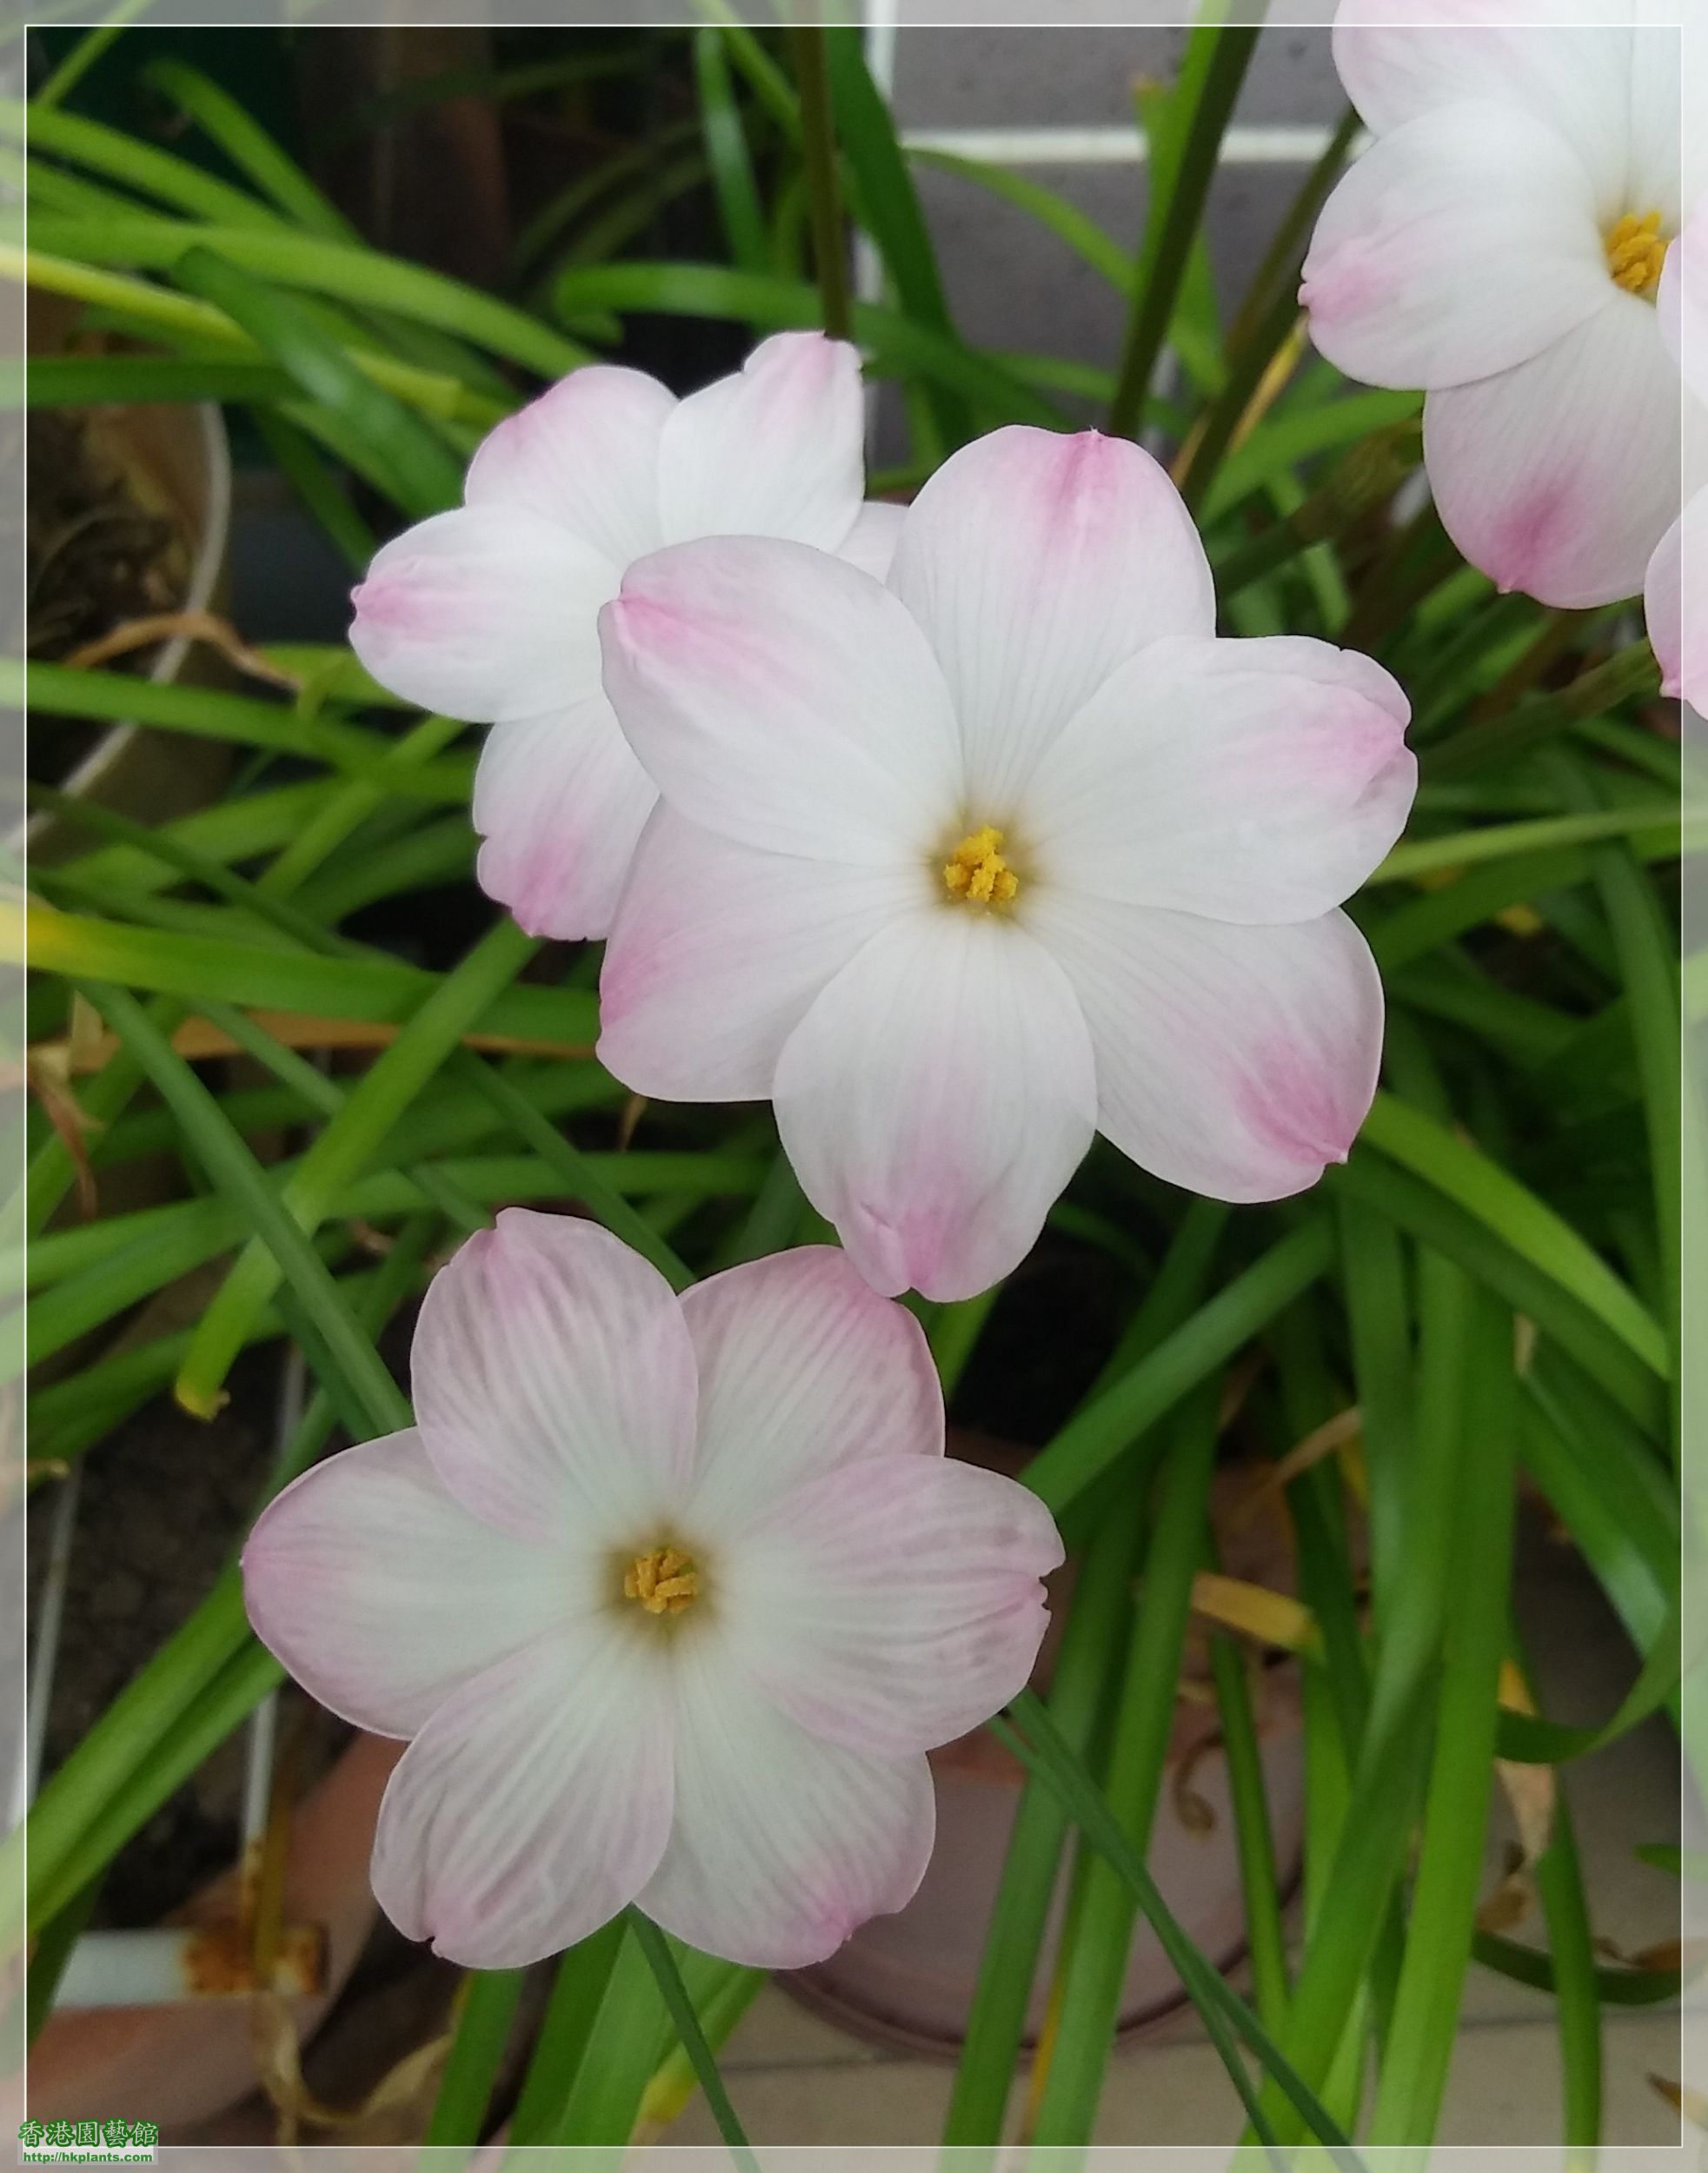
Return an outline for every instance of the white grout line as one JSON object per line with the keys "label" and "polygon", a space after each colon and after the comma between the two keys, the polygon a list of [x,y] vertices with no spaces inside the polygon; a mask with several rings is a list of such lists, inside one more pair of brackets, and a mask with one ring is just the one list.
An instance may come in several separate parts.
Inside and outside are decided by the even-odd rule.
{"label": "white grout line", "polygon": [[48,1564],[40,1596],[37,1636],[28,1685],[27,1800],[33,1801],[39,1784],[52,1690],[57,1661],[83,1467],[79,1459],[63,1481],[54,1510]]}
{"label": "white grout line", "polygon": [[[1133,126],[1082,127],[903,128],[901,139],[908,150],[939,151],[983,161],[1018,165],[1134,164],[1146,163],[1148,150],[1143,134]],[[1281,124],[1235,126],[1226,131],[1220,148],[1223,162],[1233,164],[1309,164],[1325,150],[1333,132],[1326,126]]]}

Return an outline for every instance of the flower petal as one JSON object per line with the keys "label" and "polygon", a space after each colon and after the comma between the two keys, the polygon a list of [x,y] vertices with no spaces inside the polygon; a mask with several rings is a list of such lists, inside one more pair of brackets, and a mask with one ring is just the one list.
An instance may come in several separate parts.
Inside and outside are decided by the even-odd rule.
{"label": "flower petal", "polygon": [[830,1246],[800,1247],[739,1266],[691,1286],[680,1301],[694,1349],[700,1387],[699,1450],[688,1520],[722,1544],[739,1543],[753,1519],[794,1488],[877,1456],[893,1471],[898,1458],[940,1460],[944,1445],[944,1399],[923,1332],[909,1312],[874,1293],[846,1254]]}
{"label": "flower petal", "polygon": [[925,629],[948,681],[966,748],[968,821],[1003,826],[1039,753],[1117,665],[1161,635],[1213,633],[1215,601],[1207,562],[1193,521],[1166,474],[1149,455],[1124,439],[1014,426],[999,429],[957,452],[931,477],[908,510],[889,583]]}
{"label": "flower petal", "polygon": [[667,1930],[703,1950],[756,1968],[794,1968],[824,1959],[869,1917],[901,1909],[916,1891],[930,1857],[934,1834],[934,1799],[926,1759],[870,1758],[820,1740],[788,1718],[728,1664],[721,1640],[684,1643],[678,1685],[675,1819],[663,1859],[639,1897],[640,1907]]}
{"label": "flower petal", "polygon": [[1617,19],[1631,11],[1613,0],[1532,0],[1527,15],[1524,0],[1501,9],[1504,23],[1491,23],[1484,0],[1340,0],[1332,38],[1335,64],[1347,94],[1367,125],[1380,135],[1445,105],[1476,97],[1495,101],[1512,112],[1547,124],[1582,152],[1600,194],[1611,194],[1624,184],[1631,135],[1632,31]]}
{"label": "flower petal", "polygon": [[663,542],[659,506],[660,441],[677,402],[674,395],[654,378],[634,369],[601,364],[581,368],[496,426],[476,450],[464,488],[468,504],[522,508],[579,536],[618,568]]}
{"label": "flower petal", "polygon": [[838,549],[838,555],[881,581],[887,578],[907,513],[906,507],[874,500],[863,504],[851,530]]}
{"label": "flower petal", "polygon": [[607,947],[600,981],[600,1061],[627,1086],[648,1096],[688,1101],[768,1099],[782,1046],[817,994],[874,931],[920,902],[930,877],[924,867],[852,867],[755,850],[703,830],[661,805],[645,826]]}
{"label": "flower petal", "polygon": [[1663,693],[1686,700],[1700,714],[1708,714],[1708,488],[1695,493],[1660,542],[1650,563],[1645,584],[1645,609],[1649,637],[1663,672]]}
{"label": "flower petal", "polygon": [[1096,1053],[1100,1129],[1133,1160],[1168,1181],[1218,1199],[1254,1201],[1286,1197],[1313,1185],[1328,1162],[1343,1160],[1373,1097],[1381,1050],[1383,1004],[1380,980],[1365,940],[1342,913],[1287,926],[1241,926],[1053,892],[1040,901],[1033,923],[1066,970],[1083,1007]]}
{"label": "flower petal", "polygon": [[781,536],[834,551],[846,540],[860,509],[864,487],[864,408],[859,355],[852,345],[814,331],[776,334],[756,347],[741,370],[682,400],[663,429],[660,469],[661,540],[673,542],[714,535]]}
{"label": "flower petal", "polygon": [[1656,301],[1661,331],[1691,392],[1698,401],[1708,402],[1708,197],[1698,204],[1666,254]]}
{"label": "flower petal", "polygon": [[578,704],[542,716],[502,723],[491,729],[476,768],[471,820],[485,841],[477,861],[477,877],[486,894],[506,905],[528,934],[559,940],[600,938],[607,934],[636,843],[658,794],[632,753],[601,689]]}
{"label": "flower petal", "polygon": [[1549,127],[1484,100],[1434,109],[1375,142],[1343,176],[1322,210],[1303,269],[1301,292],[1316,346],[1348,375],[1402,389],[1461,384],[1524,362],[1620,296],[1609,276],[1592,181],[1571,144]]}
{"label": "flower petal", "polygon": [[675,1297],[657,1270],[596,1224],[512,1206],[499,1213],[496,1229],[475,1233],[434,1279],[423,1301],[412,1352],[413,1395],[420,1434],[445,1485],[475,1514],[520,1538],[561,1538],[588,1550],[652,1544],[651,1526],[676,1505],[693,1463],[696,1390],[692,1349]]}
{"label": "flower petal", "polygon": [[1242,922],[1313,919],[1339,902],[1371,873],[1404,827],[1415,788],[1416,764],[1403,739],[1410,708],[1396,681],[1367,657],[1311,639],[1276,637],[1234,641],[1171,641],[1155,644],[1113,674],[1040,763],[1027,798],[1025,850],[1042,884]]}
{"label": "flower petal", "polygon": [[601,614],[605,682],[625,734],[668,802],[694,822],[744,844],[814,860],[880,865],[917,864],[950,833],[961,808],[959,754],[947,691],[923,636],[901,604],[878,582],[843,561],[795,542],[725,537],[671,547],[628,570],[620,599]]}
{"label": "flower petal", "polygon": [[1636,594],[1656,543],[1679,509],[1679,403],[1678,378],[1650,302],[1618,292],[1613,303],[1530,362],[1483,382],[1429,395],[1424,412],[1424,460],[1441,519],[1462,554],[1505,590],[1520,589],[1556,608],[1585,608]]}
{"label": "flower petal", "polygon": [[739,1540],[719,1624],[740,1664],[793,1719],[818,1737],[881,1756],[901,1756],[929,1750],[978,1726],[1027,1685],[1048,1620],[1041,1578],[1062,1562],[1062,1543],[1043,1504],[1009,1478],[949,1459],[867,1455],[793,1490],[754,1517]]}
{"label": "flower petal", "polygon": [[[345,1450],[299,1477],[266,1508],[249,1535],[243,1554],[245,1605],[257,1636],[321,1703],[359,1727],[396,1738],[414,1735],[454,1689],[563,1618],[569,1605],[553,1556],[478,1521],[443,1488],[413,1429]],[[454,1588],[461,1605],[448,1610],[444,1595]]]}
{"label": "flower petal", "polygon": [[386,1914],[407,1937],[431,1939],[435,1952],[470,1968],[508,1968],[533,1963],[585,1937],[634,1899],[659,1865],[671,1824],[674,1720],[670,1673],[655,1641],[604,1612],[571,1635],[550,1635],[473,1678],[433,1715],[401,1759],[382,1799],[371,1870],[375,1893]]}
{"label": "flower petal", "polygon": [[357,610],[349,640],[363,665],[389,690],[422,707],[470,721],[490,722],[558,709],[597,690],[600,670],[596,628],[599,608],[618,588],[618,570],[589,545],[527,510],[482,504],[433,515],[382,547],[352,598]]}
{"label": "flower petal", "polygon": [[1664,231],[1676,233],[1705,176],[1699,127],[1692,127],[1688,153],[1681,143],[1684,104],[1680,82],[1688,83],[1681,26],[1652,22],[1631,35],[1629,163],[1614,213],[1660,209]]}
{"label": "flower petal", "polygon": [[1662,673],[1662,694],[1676,698],[1681,694],[1683,647],[1681,600],[1683,515],[1669,527],[1652,555],[1645,575],[1644,589],[1645,629]]}
{"label": "flower petal", "polygon": [[892,1295],[912,1286],[932,1299],[959,1299],[985,1290],[1020,1263],[1091,1141],[1096,1103],[1090,1043],[1071,987],[1053,962],[1017,920],[948,903],[897,922],[874,937],[816,1000],[782,1050],[774,1092],[780,1134],[807,1197],[834,1224],[860,1271],[878,1290]]}

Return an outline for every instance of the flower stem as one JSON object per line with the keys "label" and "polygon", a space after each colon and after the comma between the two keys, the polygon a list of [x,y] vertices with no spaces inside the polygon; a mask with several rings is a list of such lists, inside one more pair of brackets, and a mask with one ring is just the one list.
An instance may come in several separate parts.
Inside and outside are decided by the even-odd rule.
{"label": "flower stem", "polygon": [[675,2027],[694,2067],[722,2139],[733,2153],[741,2173],[759,2172],[680,1971],[663,1932],[637,1909],[628,1911],[629,1925],[654,1977]]}
{"label": "flower stem", "polygon": [[1107,424],[1111,434],[1136,436],[1141,427],[1155,365],[1166,337],[1190,251],[1218,161],[1221,140],[1259,31],[1255,23],[1196,31],[1170,110],[1171,125],[1158,133],[1150,164],[1151,202],[1120,369]]}
{"label": "flower stem", "polygon": [[465,2145],[478,2142],[492,2085],[503,2056],[522,1985],[521,1970],[470,1970],[465,1976],[462,2007],[450,2051],[425,2139],[429,2147]]}
{"label": "flower stem", "polygon": [[789,27],[788,38],[800,103],[803,156],[809,197],[814,259],[821,301],[824,332],[832,338],[847,339],[851,324],[846,255],[824,33],[821,23],[798,21]]}

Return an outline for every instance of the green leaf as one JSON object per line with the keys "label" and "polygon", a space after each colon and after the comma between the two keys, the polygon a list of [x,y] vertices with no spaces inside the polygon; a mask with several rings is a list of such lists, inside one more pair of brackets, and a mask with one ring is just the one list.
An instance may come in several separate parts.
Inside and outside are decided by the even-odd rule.
{"label": "green leaf", "polygon": [[1153,1423],[1230,1358],[1330,1266],[1333,1247],[1332,1226],[1319,1214],[1301,1224],[1202,1306],[1126,1374],[1087,1405],[1031,1462],[1021,1479],[1059,1518]]}
{"label": "green leaf", "polygon": [[1259,1744],[1245,1655],[1234,1638],[1218,1632],[1210,1636],[1210,1652],[1239,1861],[1246,1944],[1257,2013],[1272,2035],[1284,2029],[1288,1992],[1286,1937],[1279,1905],[1283,1885],[1275,1852]]}
{"label": "green leaf", "polygon": [[[1000,2142],[1049,1913],[1055,1894],[1070,1817],[1057,1791],[1037,1773],[1028,1773],[1023,1786],[985,1940],[975,1991],[943,2136],[946,2149]],[[1067,1744],[1082,1758],[1088,1749],[1108,1679],[1118,1664],[1117,1633],[1128,1611],[1129,1584],[1143,1520],[1143,1494],[1136,1484],[1114,1503],[1093,1533],[1076,1575],[1048,1691],[1049,1711]]]}
{"label": "green leaf", "polygon": [[515,2132],[517,2145],[532,2139],[561,2149],[625,2146],[631,2137],[647,2085],[667,2047],[671,2028],[661,1995],[627,1912],[572,1952],[588,1951],[585,1986],[576,1985],[573,2004],[583,2028],[570,2088],[556,2098],[556,2116],[536,2138]]}
{"label": "green leaf", "polygon": [[143,78],[202,127],[220,149],[290,223],[302,230],[343,241],[359,241],[356,229],[302,170],[230,95],[201,70],[171,57],[158,57],[143,70]]}
{"label": "green leaf", "polygon": [[[1645,1970],[1598,1966],[1594,1969],[1592,1980],[1597,1997],[1610,2005],[1633,2006],[1671,2004],[1679,1998],[1684,1984],[1680,1970]],[[1479,1964],[1514,1980],[1552,1995],[1558,1990],[1557,1972],[1550,1956],[1500,1936],[1478,1930],[1473,1937],[1473,1957]]]}
{"label": "green leaf", "polygon": [[1313,406],[1266,416],[1243,442],[1223,458],[1206,494],[1198,518],[1206,529],[1246,498],[1279,477],[1293,476],[1302,462],[1408,420],[1420,410],[1420,395],[1377,390],[1355,393]]}
{"label": "green leaf", "polygon": [[245,230],[281,230],[282,223],[276,211],[248,193],[130,134],[98,122],[36,103],[0,98],[0,139],[72,161],[198,219]]}
{"label": "green leaf", "polygon": [[[222,1191],[240,1208],[256,1233],[252,1248],[269,1263],[265,1295],[282,1279],[287,1280],[312,1326],[318,1347],[309,1355],[324,1385],[338,1399],[352,1432],[370,1436],[392,1432],[410,1424],[409,1408],[368,1337],[359,1328],[340,1299],[329,1273],[210,1093],[133,999],[121,989],[89,985],[90,999],[127,1047],[178,1119],[185,1136]],[[216,1379],[203,1402],[189,1406],[210,1416],[218,1405]]]}
{"label": "green leaf", "polygon": [[1193,240],[1199,230],[1224,132],[1259,36],[1257,26],[1200,26],[1192,32],[1176,88],[1169,100],[1166,129],[1153,141],[1146,222],[1134,278],[1134,303],[1127,325],[1108,428],[1114,435],[1138,435],[1158,357],[1166,339]]}
{"label": "green leaf", "polygon": [[1602,1322],[1645,1366],[1664,1379],[1669,1368],[1666,1339],[1652,1315],[1631,1290],[1569,1225],[1508,1173],[1421,1110],[1380,1090],[1364,1127],[1362,1139],[1450,1198]]}
{"label": "green leaf", "polygon": [[1230,2031],[1244,2040],[1263,2065],[1281,2097],[1329,2151],[1342,2173],[1361,2173],[1359,2161],[1339,2127],[1329,2117],[1292,2063],[1213,1964],[1203,1957],[1169,1911],[1145,1863],[1035,1694],[1027,1691],[1010,1703],[1018,1730],[1000,1718],[990,1725],[1029,1769],[1048,1779],[1092,1845],[1119,1870],[1197,2008],[1241,2097],[1249,2103],[1249,2083],[1231,2042]]}
{"label": "green leaf", "polygon": [[[37,1922],[46,1921],[94,1877],[182,1781],[278,1678],[279,1670],[248,1631],[238,1572],[233,1563],[188,1620],[133,1678],[42,1789],[28,1820],[29,1907]],[[369,1334],[375,1334],[414,1283],[435,1226],[424,1217],[399,1236],[352,1312]],[[263,1503],[309,1465],[323,1447],[336,1417],[332,1400],[324,1392],[315,1394],[269,1474],[262,1499]],[[0,1907],[17,1888],[11,1877],[0,1874]],[[22,1848],[22,1829],[6,1848]]]}
{"label": "green leaf", "polygon": [[[768,330],[817,328],[822,313],[816,291],[803,282],[760,277],[720,266],[691,263],[632,262],[572,269],[557,280],[553,303],[559,316],[573,323],[584,311],[644,312],[730,319]],[[854,303],[852,312],[854,337],[885,367],[904,375],[917,375],[960,394],[992,422],[1018,421],[1060,429],[1067,421],[1061,411],[1025,386],[1014,374],[990,358],[879,304]]]}
{"label": "green leaf", "polygon": [[405,512],[416,518],[458,504],[462,496],[462,467],[425,421],[368,376],[289,297],[210,250],[194,249],[186,251],[174,268],[180,284],[222,309],[268,353],[300,390],[365,444],[370,457],[389,479],[389,493]]}
{"label": "green leaf", "polygon": [[1539,1331],[1572,1352],[1587,1374],[1642,1428],[1658,1432],[1665,1425],[1665,1398],[1661,1379],[1599,1317],[1578,1301],[1548,1271],[1501,1240],[1484,1220],[1432,1185],[1359,1144],[1343,1168],[1330,1173],[1324,1181],[1334,1191],[1352,1195],[1452,1260],[1538,1325]]}
{"label": "green leaf", "polygon": [[567,1195],[585,1205],[601,1223],[655,1266],[679,1292],[694,1279],[690,1270],[615,1186],[601,1174],[597,1163],[580,1152],[504,1075],[469,1051],[450,1067],[453,1075],[470,1080],[524,1144],[531,1147],[548,1167],[556,1170]]}
{"label": "green leaf", "polygon": [[[206,995],[256,1008],[296,1010],[328,1017],[383,1022],[405,1020],[445,984],[438,974],[378,958],[332,959],[268,946],[164,933],[65,914],[32,901],[27,913],[0,907],[0,945],[5,955],[46,970],[196,999]],[[589,1049],[597,1032],[596,999],[578,990],[527,985],[495,991],[482,1013],[465,1030],[536,1044]]]}
{"label": "green leaf", "polygon": [[701,127],[725,235],[736,269],[763,275],[771,269],[771,256],[744,125],[732,86],[725,38],[715,26],[705,23],[694,32],[694,64],[701,111]]}
{"label": "green leaf", "polygon": [[1040,221],[1075,255],[1124,296],[1131,295],[1134,276],[1133,258],[1098,223],[1066,198],[1018,169],[936,149],[910,147],[907,155],[914,163],[954,176],[984,189]]}
{"label": "green leaf", "polygon": [[586,350],[515,308],[436,271],[356,245],[271,228],[149,218],[95,222],[49,216],[32,222],[33,244],[44,254],[98,265],[173,270],[188,250],[203,247],[264,279],[387,312],[449,332],[548,378],[566,375],[589,358]]}
{"label": "green leaf", "polygon": [[[929,234],[888,108],[867,68],[861,30],[849,26],[828,28],[824,33],[829,86],[837,134],[852,173],[861,221],[881,255],[897,306],[908,319],[958,345]],[[964,405],[939,385],[928,388],[938,434],[950,449],[965,440],[968,426]]]}
{"label": "green leaf", "polygon": [[1374,2144],[1419,2145],[1432,2141],[1454,2044],[1480,1889],[1491,1799],[1501,1669],[1505,1650],[1515,1495],[1514,1444],[1517,1420],[1512,1315],[1485,1298],[1478,1307],[1471,1339],[1465,1452],[1459,1460],[1452,1542],[1455,1598],[1448,1625],[1432,1767],[1402,1970],[1383,2055],[1369,2140]]}
{"label": "green leaf", "polygon": [[290,395],[293,380],[270,362],[237,359],[221,361],[149,356],[75,356],[31,358],[22,380],[25,402],[30,408],[203,401],[256,403],[276,402]]}
{"label": "green leaf", "polygon": [[[558,1960],[551,1996],[539,2030],[510,2128],[513,2150],[530,2148],[550,2142],[562,2124],[565,2111],[575,2094],[621,1948],[628,1937],[626,1919],[619,1915],[570,1948]],[[628,2132],[608,2139],[626,2143]]]}
{"label": "green leaf", "polygon": [[[437,1071],[475,1020],[506,991],[538,946],[507,919],[501,920],[435,987],[349,1093],[341,1112],[329,1121],[278,1196],[267,1188],[274,1220],[260,1226],[203,1314],[174,1389],[185,1408],[205,1416],[217,1409],[226,1373],[242,1346],[254,1315],[271,1295],[287,1266],[276,1240],[280,1228],[289,1228],[292,1252],[312,1253],[306,1236],[322,1221],[338,1190],[356,1176],[378,1148],[399,1116]],[[347,962],[341,959],[325,962],[343,972]]]}
{"label": "green leaf", "polygon": [[[1624,808],[1549,817],[1505,825],[1492,825],[1401,844],[1394,848],[1367,880],[1371,884],[1413,880],[1419,876],[1517,854],[1545,852],[1588,841],[1651,833],[1655,850],[1669,857],[1681,849],[1678,828],[1682,814],[1675,798]],[[1699,821],[1705,810],[1686,807],[1683,818]]]}
{"label": "green leaf", "polygon": [[435,765],[398,760],[401,745],[379,733],[281,704],[187,684],[159,683],[128,673],[77,669],[56,664],[0,657],[0,701],[44,714],[150,725],[160,728],[335,765],[358,777],[382,776],[387,790],[446,804],[466,802],[472,781],[473,761],[455,757]]}
{"label": "green leaf", "polygon": [[848,268],[834,119],[831,109],[825,25],[801,14],[785,26],[785,34],[795,84],[798,135],[823,331],[832,339],[845,340],[849,333]]}
{"label": "green leaf", "polygon": [[[1113,1738],[1103,1776],[1103,1796],[1137,1856],[1145,1856],[1161,1786],[1173,1724],[1193,1585],[1207,1544],[1206,1510],[1217,1439],[1216,1413],[1220,1386],[1213,1379],[1180,1412],[1160,1473],[1155,1512],[1131,1630]],[[1138,1904],[1114,1864],[1100,1858],[1088,1864],[1059,1962],[1052,2050],[1031,2139],[1040,2150],[1089,2143],[1113,2040]]]}
{"label": "green leaf", "polygon": [[1534,1866],[1535,1882],[1548,1929],[1562,2071],[1562,2141],[1569,2150],[1593,2150],[1602,2140],[1603,2059],[1599,1992],[1594,1943],[1568,1801],[1563,1783],[1557,1785],[1552,1838]]}
{"label": "green leaf", "polygon": [[506,2050],[526,1975],[521,1969],[501,1970],[469,1970],[464,1975],[455,2033],[423,2142],[429,2149],[475,2144],[480,2138],[492,2089]]}
{"label": "green leaf", "polygon": [[757,2166],[731,2103],[669,1944],[662,1931],[636,1908],[628,1911],[628,1926],[646,1960],[681,2043],[691,2061],[720,2133],[742,2173],[758,2173]]}

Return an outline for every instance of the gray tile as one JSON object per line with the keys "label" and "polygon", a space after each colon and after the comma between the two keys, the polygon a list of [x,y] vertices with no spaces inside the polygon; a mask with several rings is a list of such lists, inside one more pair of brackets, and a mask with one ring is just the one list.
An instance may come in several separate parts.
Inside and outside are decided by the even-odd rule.
{"label": "gray tile", "polygon": [[[1462,2031],[1455,2048],[1437,2140],[1441,2145],[1515,2146],[1557,2143],[1562,2123],[1558,2039],[1551,2022],[1488,2026]],[[1604,2017],[1604,2141],[1610,2145],[1678,2146],[1679,2117],[1649,2079],[1656,2075],[1676,2079],[1679,2071],[1678,2018],[1669,2014],[1632,2013]]]}
{"label": "gray tile", "polygon": [[1187,34],[1182,30],[1055,28],[1007,29],[918,29],[902,26],[896,41],[894,108],[902,127],[1103,126],[1131,123],[1134,77],[1172,78]]}
{"label": "gray tile", "polygon": [[[918,187],[956,324],[973,343],[991,349],[1027,350],[1113,370],[1118,360],[1126,310],[1123,296],[1039,220],[958,173],[922,166],[916,168]],[[1242,167],[1223,168],[1211,188],[1208,239],[1219,298],[1225,320],[1242,297],[1287,208],[1300,176],[1293,168]],[[1029,168],[1028,177],[1053,190],[1129,250],[1137,249],[1146,211],[1146,175],[1140,167],[1073,165]]]}
{"label": "gray tile", "polygon": [[[968,339],[983,347],[1024,349],[1113,367],[1125,316],[1125,302],[1104,279],[1037,220],[958,175],[921,167],[917,182],[955,322]],[[1059,192],[1127,248],[1136,242],[1143,220],[1144,176],[1139,167],[1033,169],[1030,177]]]}
{"label": "gray tile", "polygon": [[[947,29],[908,26],[903,22],[895,47],[894,110],[903,127],[1120,126],[1133,121],[1134,80],[1173,81],[1187,34],[1184,29],[1059,27]],[[1323,123],[1335,119],[1344,105],[1325,29],[1266,30],[1252,60],[1234,118],[1251,124]]]}

